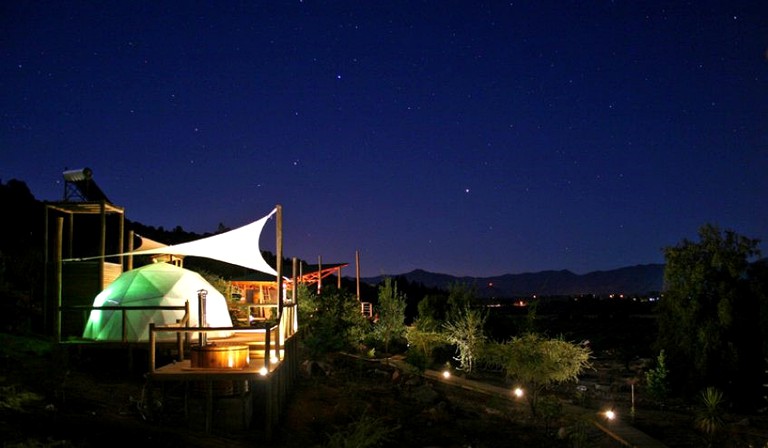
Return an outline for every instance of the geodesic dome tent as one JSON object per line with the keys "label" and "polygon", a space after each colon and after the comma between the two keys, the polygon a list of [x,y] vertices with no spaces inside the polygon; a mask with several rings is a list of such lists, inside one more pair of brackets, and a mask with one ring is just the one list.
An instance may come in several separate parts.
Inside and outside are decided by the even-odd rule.
{"label": "geodesic dome tent", "polygon": [[[154,306],[183,306],[187,300],[190,305],[190,320],[188,325],[192,327],[198,326],[198,291],[203,289],[207,291],[205,310],[207,327],[233,327],[225,297],[219,292],[198,273],[166,263],[154,263],[124,273],[94,298],[93,306],[114,306],[131,307]],[[149,341],[148,327],[151,322],[158,326],[173,325],[184,316],[184,310],[132,310],[126,312],[126,334],[129,342]],[[122,341],[122,312],[117,310],[92,310],[83,334],[83,338],[101,341]],[[175,340],[175,333],[163,332],[157,334],[157,340]],[[208,332],[207,338],[227,337],[232,334],[228,332]]]}

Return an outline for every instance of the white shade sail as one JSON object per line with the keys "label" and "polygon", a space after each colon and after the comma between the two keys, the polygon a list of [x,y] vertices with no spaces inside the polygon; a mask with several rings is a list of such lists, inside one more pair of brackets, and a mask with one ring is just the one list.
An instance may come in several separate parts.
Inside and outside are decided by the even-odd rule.
{"label": "white shade sail", "polygon": [[262,230],[269,218],[278,211],[274,208],[272,212],[257,221],[233,230],[186,243],[144,250],[139,249],[130,253],[134,255],[144,255],[163,254],[205,257],[256,270],[271,275],[277,275],[277,271],[265,261],[261,253],[259,242]]}

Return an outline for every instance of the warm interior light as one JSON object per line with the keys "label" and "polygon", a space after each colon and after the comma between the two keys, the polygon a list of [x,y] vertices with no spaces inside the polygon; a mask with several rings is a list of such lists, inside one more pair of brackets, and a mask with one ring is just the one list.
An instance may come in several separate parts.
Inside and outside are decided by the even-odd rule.
{"label": "warm interior light", "polygon": [[516,396],[514,397],[521,398],[524,394],[524,392],[522,388],[518,387],[514,389],[513,394]]}
{"label": "warm interior light", "polygon": [[259,370],[259,374],[262,376],[266,376],[268,373],[268,371],[267,367],[263,367]]}

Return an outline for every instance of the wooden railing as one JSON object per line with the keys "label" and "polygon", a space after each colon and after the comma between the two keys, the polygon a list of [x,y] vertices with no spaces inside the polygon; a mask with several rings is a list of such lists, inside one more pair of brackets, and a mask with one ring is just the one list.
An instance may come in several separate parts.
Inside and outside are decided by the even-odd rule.
{"label": "wooden railing", "polygon": [[[157,333],[168,332],[175,332],[177,335],[177,340],[181,340],[180,333],[193,332],[203,333],[216,332],[259,333],[264,333],[265,354],[264,359],[264,366],[269,372],[272,355],[279,356],[280,347],[277,338],[271,338],[271,334],[278,329],[279,325],[273,324],[272,325],[266,324],[261,328],[253,327],[193,327],[157,326],[153,323],[149,323],[149,369],[150,373],[154,373],[156,369],[156,355]],[[178,361],[184,361],[184,345],[180,344],[178,348]],[[272,347],[272,339],[274,339],[274,347]]]}
{"label": "wooden railing", "polygon": [[183,318],[177,321],[177,325],[184,326],[188,324],[190,317],[190,307],[187,300],[184,305],[170,306],[64,306],[58,308],[59,317],[57,327],[56,341],[61,343],[61,313],[67,311],[82,311],[84,314],[84,321],[88,322],[88,315],[93,311],[121,311],[121,342],[126,343],[128,342],[126,325],[128,312],[145,311],[177,311],[182,310],[185,312]]}
{"label": "wooden railing", "polygon": [[[158,326],[153,323],[149,323],[149,362],[150,372],[154,372],[156,368],[156,353],[157,333],[164,333],[173,332],[177,334],[177,340],[181,340],[180,333],[187,333],[186,341],[190,339],[190,334],[196,332],[200,334],[214,332],[223,332],[264,334],[264,366],[269,373],[272,357],[280,359],[280,351],[287,340],[295,334],[294,321],[296,313],[295,304],[284,309],[280,316],[280,320],[276,323],[269,321],[263,322],[255,321],[248,327],[214,327]],[[178,355],[178,361],[184,361],[184,349],[183,344],[179,344]],[[288,308],[293,308],[290,312],[286,312]]]}

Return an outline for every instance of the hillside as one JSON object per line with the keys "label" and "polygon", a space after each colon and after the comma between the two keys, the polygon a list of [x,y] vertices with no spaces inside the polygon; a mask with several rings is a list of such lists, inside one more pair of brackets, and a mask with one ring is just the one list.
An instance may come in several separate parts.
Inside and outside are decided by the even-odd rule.
{"label": "hillside", "polygon": [[[662,291],[664,264],[648,264],[620,268],[613,270],[592,272],[580,275],[567,270],[514,274],[486,277],[458,277],[445,274],[433,273],[418,269],[404,274],[392,276],[405,279],[411,283],[423,284],[425,287],[446,289],[451,283],[459,283],[475,285],[481,298],[506,298],[535,295],[547,296],[587,294],[606,295],[615,293],[634,294],[646,294]],[[382,276],[361,279],[367,283],[377,284],[382,280]]]}

